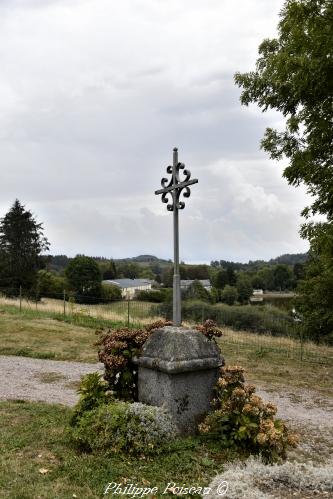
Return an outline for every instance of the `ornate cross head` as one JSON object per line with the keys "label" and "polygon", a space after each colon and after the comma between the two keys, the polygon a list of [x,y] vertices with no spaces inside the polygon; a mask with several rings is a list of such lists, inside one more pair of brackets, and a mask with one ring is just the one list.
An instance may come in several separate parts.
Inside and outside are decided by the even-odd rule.
{"label": "ornate cross head", "polygon": [[[191,193],[189,186],[199,182],[197,179],[190,180],[191,172],[187,169],[185,169],[185,164],[178,162],[178,152],[177,148],[174,148],[174,162],[173,166],[169,165],[166,170],[168,174],[172,174],[169,180],[164,177],[161,180],[162,189],[155,191],[156,195],[162,194],[162,202],[167,204],[168,211],[172,211],[185,208],[185,202],[180,200],[180,195],[183,194],[184,198],[189,198]],[[180,176],[180,170],[185,177],[181,180]],[[167,198],[171,194],[171,199]]]}

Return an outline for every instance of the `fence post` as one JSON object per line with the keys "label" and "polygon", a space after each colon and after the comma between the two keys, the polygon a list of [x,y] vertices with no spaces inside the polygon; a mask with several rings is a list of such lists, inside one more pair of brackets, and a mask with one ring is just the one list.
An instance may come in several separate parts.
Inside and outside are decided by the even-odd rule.
{"label": "fence post", "polygon": [[303,330],[301,326],[300,342],[300,359],[302,363],[303,360]]}
{"label": "fence post", "polygon": [[130,301],[128,296],[127,303],[127,327],[129,327],[130,323]]}
{"label": "fence post", "polygon": [[63,290],[63,312],[65,318],[66,316],[66,290]]}
{"label": "fence post", "polygon": [[19,306],[19,310],[21,314],[22,310],[22,287],[20,284],[19,294],[20,292],[19,297],[20,302]]}

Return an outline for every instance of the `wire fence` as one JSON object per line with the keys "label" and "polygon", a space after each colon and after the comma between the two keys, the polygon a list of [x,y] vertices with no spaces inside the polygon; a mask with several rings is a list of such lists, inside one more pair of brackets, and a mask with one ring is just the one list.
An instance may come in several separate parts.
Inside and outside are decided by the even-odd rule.
{"label": "wire fence", "polygon": [[[251,311],[251,305],[247,315],[238,311],[236,306],[228,308],[216,306],[188,307],[184,303],[183,312],[184,324],[189,326],[203,322],[207,319],[213,319],[224,329],[223,344],[235,352],[253,354],[259,359],[269,354],[277,355],[302,362],[313,362],[326,365],[333,365],[333,346],[323,343],[317,344],[305,337],[302,332],[302,328],[290,318],[286,319],[276,317],[268,312],[258,314]],[[53,293],[49,296],[25,292],[22,288],[10,289],[0,289],[0,307],[7,308],[15,312],[35,317],[52,316],[75,322],[76,324],[86,326],[107,327],[115,323],[129,327],[144,325],[160,319],[171,320],[172,316],[172,304],[163,304],[132,300],[125,300],[113,301],[92,297],[92,301],[99,302],[86,304],[80,303],[82,297],[76,297],[65,290],[61,293]]]}

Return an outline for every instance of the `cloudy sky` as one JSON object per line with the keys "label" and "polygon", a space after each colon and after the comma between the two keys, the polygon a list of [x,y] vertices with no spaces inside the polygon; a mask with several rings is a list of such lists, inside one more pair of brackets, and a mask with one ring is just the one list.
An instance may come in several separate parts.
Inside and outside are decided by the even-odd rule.
{"label": "cloudy sky", "polygon": [[187,262],[208,262],[213,259],[247,260],[274,257],[280,254],[307,250],[307,244],[299,238],[300,211],[307,204],[306,191],[289,186],[281,175],[285,164],[272,162],[258,146],[266,126],[282,126],[281,117],[274,112],[263,114],[254,106],[242,107],[239,102],[240,90],[232,83],[235,71],[245,72],[254,68],[259,43],[265,38],[275,36],[281,0],[0,0],[0,216],[4,215],[17,197],[44,224],[45,232],[51,243],[51,253],[99,255],[116,258],[148,253],[172,259],[172,216],[154,193],[172,158],[173,146],[179,147],[179,158],[199,181],[181,214],[181,259]]}

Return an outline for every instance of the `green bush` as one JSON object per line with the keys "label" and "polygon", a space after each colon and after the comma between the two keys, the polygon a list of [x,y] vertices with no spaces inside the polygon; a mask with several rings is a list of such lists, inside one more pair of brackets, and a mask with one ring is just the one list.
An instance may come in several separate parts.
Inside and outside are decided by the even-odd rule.
{"label": "green bush", "polygon": [[101,297],[102,301],[109,302],[114,301],[118,301],[122,299],[122,294],[120,289],[118,286],[109,284],[102,284],[101,289]]}
{"label": "green bush", "polygon": [[[290,315],[286,312],[275,307],[270,306],[256,307],[249,305],[229,306],[225,304],[221,304],[211,305],[205,302],[199,301],[190,301],[182,303],[182,316],[184,320],[196,322],[202,322],[206,319],[210,319],[216,322],[220,326],[228,326],[234,329],[260,333],[269,333],[275,336],[292,335],[296,335],[298,332],[297,326]],[[168,318],[172,316],[172,307],[166,304],[159,305],[159,312]]]}
{"label": "green bush", "polygon": [[184,300],[196,300],[194,299],[201,300],[207,302],[211,302],[211,296],[210,292],[206,289],[205,288],[200,281],[196,279],[189,286],[183,293],[183,296]]}
{"label": "green bush", "polygon": [[91,411],[86,412],[79,420],[77,425],[71,432],[71,439],[81,448],[95,452],[111,453],[122,452],[143,455],[157,454],[163,451],[166,445],[176,437],[177,431],[171,417],[163,408],[150,406],[139,403],[132,403],[116,401],[108,404],[104,404]]}
{"label": "green bush", "polygon": [[148,290],[144,291],[141,291],[137,293],[136,298],[137,300],[142,301],[146,301],[156,303],[162,303],[165,299],[165,294],[163,290]]}
{"label": "green bush", "polygon": [[228,305],[233,305],[237,300],[238,296],[238,292],[236,287],[228,285],[227,284],[221,292],[221,301],[227,304]]}
{"label": "green bush", "polygon": [[272,463],[286,457],[286,449],[290,446],[297,446],[298,436],[290,432],[283,421],[274,417],[277,411],[276,406],[270,403],[265,404],[259,396],[255,394],[255,387],[251,385],[244,385],[243,369],[237,366],[230,366],[220,369],[220,377],[217,383],[215,397],[213,404],[215,410],[207,415],[205,419],[199,426],[199,431],[204,435],[217,441],[223,447],[241,449],[244,453],[260,455],[266,463]]}
{"label": "green bush", "polygon": [[86,412],[94,409],[100,405],[112,401],[112,394],[108,390],[108,383],[102,379],[102,376],[97,372],[82,376],[80,386],[77,392],[80,394],[80,398],[73,411],[70,423],[73,427],[77,424],[79,420]]}

